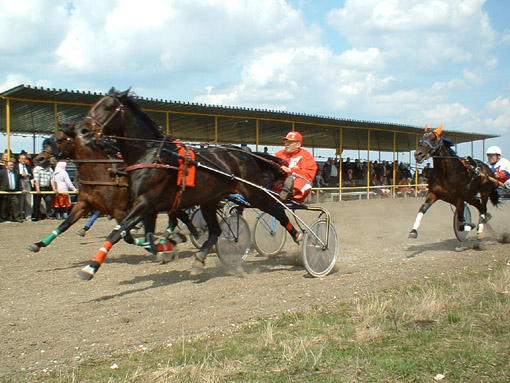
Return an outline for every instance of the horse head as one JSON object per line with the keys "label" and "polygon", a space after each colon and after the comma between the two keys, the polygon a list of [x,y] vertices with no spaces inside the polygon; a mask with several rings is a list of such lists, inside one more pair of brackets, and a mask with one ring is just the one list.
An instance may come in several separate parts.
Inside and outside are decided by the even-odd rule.
{"label": "horse head", "polygon": [[130,95],[130,89],[123,92],[116,91],[115,88],[111,88],[107,95],[104,96],[91,108],[80,127],[79,132],[82,138],[90,144],[94,141],[97,142],[106,137],[115,139],[124,138],[133,138],[149,140],[160,140],[164,137],[161,128],[146,114],[145,114]]}
{"label": "horse head", "polygon": [[53,137],[49,137],[44,139],[42,145],[42,151],[34,157],[33,162],[36,166],[40,166],[44,168],[50,165],[54,165],[57,163],[58,151]]}
{"label": "horse head", "polygon": [[55,134],[54,139],[58,152],[57,159],[67,159],[74,158],[75,150],[73,141],[76,136],[75,128],[75,124],[74,123],[70,124],[63,124],[59,125],[59,128]]}
{"label": "horse head", "polygon": [[438,154],[442,146],[442,137],[443,123],[437,128],[433,130],[429,128],[428,123],[425,127],[425,132],[422,138],[418,143],[418,146],[416,150],[414,155],[417,162],[421,163],[429,158],[434,156]]}

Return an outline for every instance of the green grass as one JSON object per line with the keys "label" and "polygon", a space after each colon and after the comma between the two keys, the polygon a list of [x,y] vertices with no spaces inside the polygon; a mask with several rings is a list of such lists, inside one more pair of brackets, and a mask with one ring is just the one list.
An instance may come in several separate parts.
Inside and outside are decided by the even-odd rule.
{"label": "green grass", "polygon": [[[103,360],[91,360],[77,367],[65,366],[39,376],[17,376],[11,381],[72,382],[202,382],[206,383],[221,382],[389,382],[393,383],[432,382],[444,375],[443,382],[510,382],[510,267],[504,266],[483,275],[467,275],[460,279],[445,281],[426,281],[423,285],[385,291],[343,303],[334,310],[327,311],[318,307],[306,312],[285,313],[277,320],[260,318],[257,324],[248,326],[233,335],[192,342],[184,341],[180,344],[124,355],[112,354]],[[112,369],[113,362],[119,365],[119,369]]]}

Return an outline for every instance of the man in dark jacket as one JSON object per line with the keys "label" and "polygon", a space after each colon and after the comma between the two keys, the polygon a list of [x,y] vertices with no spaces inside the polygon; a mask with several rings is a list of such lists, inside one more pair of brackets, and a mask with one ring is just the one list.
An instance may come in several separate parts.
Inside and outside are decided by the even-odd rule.
{"label": "man in dark jacket", "polygon": [[6,164],[4,169],[0,170],[0,190],[8,194],[2,194],[0,205],[0,217],[2,221],[11,220],[17,222],[23,222],[21,216],[21,212],[19,208],[19,198],[18,194],[14,194],[12,193],[21,191],[21,185],[19,173],[15,169],[13,160],[9,159]]}

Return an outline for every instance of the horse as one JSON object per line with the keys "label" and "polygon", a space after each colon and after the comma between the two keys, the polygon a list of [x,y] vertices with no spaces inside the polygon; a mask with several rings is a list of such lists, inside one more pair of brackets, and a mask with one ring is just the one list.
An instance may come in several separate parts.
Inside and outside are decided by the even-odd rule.
{"label": "horse", "polygon": [[[133,208],[123,222],[108,235],[101,248],[90,262],[78,272],[78,277],[85,280],[92,279],[114,244],[139,221],[150,216],[163,209],[187,208],[196,205],[200,205],[204,219],[207,223],[209,237],[195,255],[190,275],[199,275],[203,270],[206,256],[217,240],[221,232],[216,216],[216,208],[221,200],[231,194],[242,194],[251,206],[259,208],[273,216],[284,226],[292,237],[299,242],[303,235],[297,231],[286,216],[285,208],[272,193],[266,191],[282,184],[286,176],[281,167],[282,161],[272,156],[259,153],[251,153],[235,146],[212,146],[194,149],[195,160],[187,148],[172,137],[164,134],[154,121],[142,111],[129,94],[129,90],[125,92],[117,92],[113,87],[108,94],[100,99],[90,110],[78,130],[83,141],[91,145],[106,138],[115,140],[126,162],[133,200]],[[182,180],[192,180],[186,174],[194,173],[194,186],[183,186]]]}
{"label": "horse", "polygon": [[[79,175],[79,193],[77,202],[73,207],[69,216],[49,235],[42,240],[28,246],[28,249],[34,252],[38,252],[40,248],[48,246],[55,238],[67,230],[82,217],[93,212],[92,218],[84,229],[79,231],[80,236],[84,236],[84,231],[88,230],[97,217],[101,213],[111,216],[119,223],[124,219],[131,206],[131,202],[127,178],[123,172],[124,162],[116,156],[117,150],[112,145],[108,145],[108,150],[102,150],[82,145],[75,132],[75,124],[61,124],[54,136],[43,140],[43,151],[34,158],[34,162],[37,166],[49,163],[56,163],[57,159],[71,159],[76,164]],[[178,217],[189,227],[192,234],[198,235],[187,214],[178,210]],[[130,243],[140,246],[146,246],[146,241],[126,235],[125,240]],[[176,216],[172,214],[169,218],[171,229],[177,225]],[[165,255],[161,257],[166,261]]]}
{"label": "horse", "polygon": [[425,201],[421,206],[409,235],[409,238],[417,238],[422,217],[437,200],[442,200],[455,206],[455,214],[457,215],[459,231],[470,230],[476,226],[465,223],[464,210],[465,201],[479,210],[479,221],[477,227],[477,237],[480,241],[484,237],[483,228],[489,217],[487,213],[487,205],[489,198],[493,205],[497,206],[499,202],[498,185],[494,183],[492,170],[481,161],[470,158],[465,159],[458,156],[451,147],[451,141],[442,136],[443,124],[433,130],[426,125],[425,132],[418,145],[415,155],[416,163],[421,163],[429,158],[433,158],[433,168],[428,181],[428,191]]}

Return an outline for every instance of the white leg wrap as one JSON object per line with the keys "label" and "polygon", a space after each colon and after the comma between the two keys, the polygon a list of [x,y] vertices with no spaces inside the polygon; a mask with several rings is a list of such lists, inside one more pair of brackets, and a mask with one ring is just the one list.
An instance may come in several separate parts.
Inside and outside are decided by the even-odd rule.
{"label": "white leg wrap", "polygon": [[483,223],[479,223],[477,231],[477,233],[483,233],[484,228],[484,224]]}
{"label": "white leg wrap", "polygon": [[417,231],[420,226],[421,221],[423,216],[424,216],[424,213],[420,212],[417,215],[417,216],[413,225],[413,229]]}
{"label": "white leg wrap", "polygon": [[95,274],[95,269],[93,268],[89,265],[86,266],[82,268],[82,272],[84,272],[90,275],[94,276]]}

